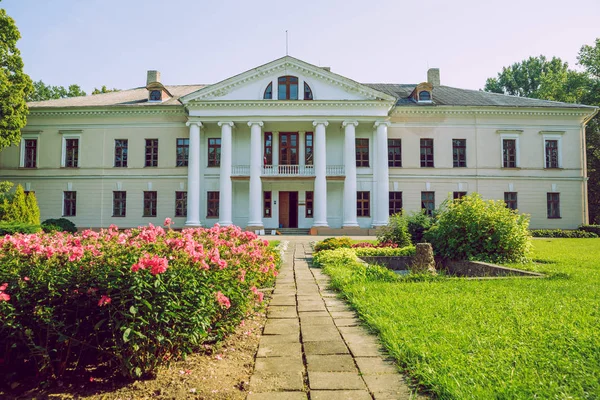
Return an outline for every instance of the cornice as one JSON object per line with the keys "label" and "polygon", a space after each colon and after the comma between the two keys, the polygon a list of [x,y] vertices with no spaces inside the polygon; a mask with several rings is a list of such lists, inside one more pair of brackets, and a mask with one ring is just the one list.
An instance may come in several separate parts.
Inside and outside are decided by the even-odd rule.
{"label": "cornice", "polygon": [[236,107],[243,108],[314,108],[339,107],[341,106],[354,108],[365,107],[391,107],[394,102],[380,101],[302,101],[270,100],[257,100],[253,101],[216,101],[192,103],[185,104],[188,109],[215,108],[232,108]]}
{"label": "cornice", "polygon": [[588,115],[596,110],[580,109],[570,109],[566,108],[558,109],[536,108],[515,108],[513,109],[498,107],[498,109],[462,107],[458,106],[449,108],[441,107],[396,107],[390,111],[390,115],[425,115],[429,114],[440,115],[498,115],[521,116],[567,116],[582,117]]}
{"label": "cornice", "polygon": [[29,110],[29,116],[91,116],[114,115],[186,115],[184,107],[179,106],[164,108],[158,108],[150,106],[144,106],[146,107],[128,108],[96,108],[92,109],[80,108],[58,109],[48,108],[50,109],[40,108],[37,109],[33,108]]}

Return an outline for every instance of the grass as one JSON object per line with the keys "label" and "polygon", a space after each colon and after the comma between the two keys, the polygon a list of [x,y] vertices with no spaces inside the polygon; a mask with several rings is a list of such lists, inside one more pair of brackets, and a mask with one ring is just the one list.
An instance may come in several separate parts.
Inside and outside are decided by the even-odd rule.
{"label": "grass", "polygon": [[388,283],[377,280],[348,278],[348,267],[340,263],[329,263],[324,270],[332,276],[332,284],[340,289],[366,323],[377,332],[392,356],[426,391],[441,399],[573,399],[600,399],[600,239],[546,239],[534,241],[534,263],[513,266],[549,274],[547,279],[512,278],[495,280],[470,280],[454,278],[417,282]]}

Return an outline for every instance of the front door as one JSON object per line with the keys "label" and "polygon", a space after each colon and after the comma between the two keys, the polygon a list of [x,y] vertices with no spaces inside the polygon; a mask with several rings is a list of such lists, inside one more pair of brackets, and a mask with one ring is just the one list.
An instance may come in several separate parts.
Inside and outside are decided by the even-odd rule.
{"label": "front door", "polygon": [[283,192],[279,191],[279,223],[280,227],[285,228],[298,228],[298,192]]}

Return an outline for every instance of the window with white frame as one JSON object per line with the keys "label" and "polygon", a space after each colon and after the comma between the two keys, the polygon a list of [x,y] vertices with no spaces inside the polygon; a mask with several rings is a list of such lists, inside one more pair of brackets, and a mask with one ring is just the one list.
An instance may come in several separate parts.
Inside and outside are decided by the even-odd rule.
{"label": "window with white frame", "polygon": [[79,166],[80,154],[81,134],[69,133],[62,132],[62,146],[61,167],[66,168],[78,168]]}
{"label": "window with white frame", "polygon": [[541,132],[543,135],[544,167],[546,169],[553,169],[562,168],[562,132],[553,132],[552,134],[548,134]]}
{"label": "window with white frame", "polygon": [[22,168],[38,168],[39,153],[38,149],[39,145],[39,134],[27,134],[23,133],[21,137],[20,152],[20,161],[19,166]]}
{"label": "window with white frame", "polygon": [[520,168],[520,162],[519,138],[522,131],[518,130],[512,131],[497,131],[497,133],[500,133],[501,143],[501,152],[502,168]]}

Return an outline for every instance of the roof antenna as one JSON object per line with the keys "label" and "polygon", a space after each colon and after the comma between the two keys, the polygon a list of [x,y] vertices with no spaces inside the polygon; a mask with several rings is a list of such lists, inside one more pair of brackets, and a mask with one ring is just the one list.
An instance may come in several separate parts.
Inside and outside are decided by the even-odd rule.
{"label": "roof antenna", "polygon": [[285,31],[286,35],[286,56],[290,55],[289,54],[288,49],[288,30]]}

